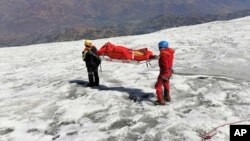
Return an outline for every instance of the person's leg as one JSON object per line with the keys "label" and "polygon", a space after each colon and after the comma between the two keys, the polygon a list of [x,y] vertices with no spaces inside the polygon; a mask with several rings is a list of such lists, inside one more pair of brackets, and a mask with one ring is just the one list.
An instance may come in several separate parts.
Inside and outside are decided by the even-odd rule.
{"label": "person's leg", "polygon": [[157,100],[160,104],[165,105],[165,101],[163,97],[163,89],[162,91],[163,81],[162,80],[158,78],[158,79],[155,85],[156,92],[157,98]]}
{"label": "person's leg", "polygon": [[88,76],[89,82],[88,86],[90,86],[94,85],[93,72],[91,67],[87,67]]}
{"label": "person's leg", "polygon": [[94,74],[94,84],[95,86],[99,86],[99,79],[98,72],[98,68],[96,68],[93,70]]}
{"label": "person's leg", "polygon": [[170,102],[171,101],[170,92],[170,82],[169,81],[165,81],[164,83],[163,81],[164,91],[164,98],[166,102]]}

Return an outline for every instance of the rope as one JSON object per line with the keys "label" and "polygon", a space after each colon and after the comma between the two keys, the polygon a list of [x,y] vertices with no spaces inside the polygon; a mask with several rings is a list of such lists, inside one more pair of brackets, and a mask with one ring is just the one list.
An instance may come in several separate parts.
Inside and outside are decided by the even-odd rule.
{"label": "rope", "polygon": [[217,129],[223,127],[227,125],[230,125],[243,122],[248,121],[250,121],[250,117],[249,119],[242,120],[234,122],[226,123],[221,125],[214,128],[210,131],[206,133],[200,135],[200,136],[202,139],[202,141],[209,140],[210,139],[217,134]]}
{"label": "rope", "polygon": [[99,60],[101,60],[99,57],[90,50],[89,51],[93,56]]}

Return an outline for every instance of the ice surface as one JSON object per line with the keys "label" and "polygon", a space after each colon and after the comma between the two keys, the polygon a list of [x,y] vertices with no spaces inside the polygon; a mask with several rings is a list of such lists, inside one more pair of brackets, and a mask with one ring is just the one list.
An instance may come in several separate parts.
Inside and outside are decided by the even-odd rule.
{"label": "ice surface", "polygon": [[[95,40],[94,44],[99,48],[108,41],[120,45],[124,45],[135,49],[147,47],[158,55],[157,43],[161,40],[168,40],[170,44],[176,51],[174,63],[175,73],[171,80],[171,91],[172,99],[171,103],[165,106],[154,106],[152,102],[155,98],[154,86],[159,70],[157,61],[151,62],[151,66],[118,63],[102,62],[102,72],[100,72],[100,87],[89,88],[84,86],[87,82],[87,72],[84,64],[81,59],[81,52],[83,48],[83,40],[79,41],[43,44],[20,47],[0,48],[0,79],[0,141],[47,141],[51,140],[66,141],[132,141],[136,140],[143,141],[201,141],[200,134],[209,131],[218,126],[227,123],[250,118],[250,41],[250,17],[246,17],[230,21],[215,22],[198,25],[174,28],[143,35],[129,36]],[[229,141],[229,126],[225,126],[218,129],[217,134],[213,137],[213,141]],[[130,97],[139,97],[141,101],[134,102]],[[250,122],[242,122],[246,124]]]}

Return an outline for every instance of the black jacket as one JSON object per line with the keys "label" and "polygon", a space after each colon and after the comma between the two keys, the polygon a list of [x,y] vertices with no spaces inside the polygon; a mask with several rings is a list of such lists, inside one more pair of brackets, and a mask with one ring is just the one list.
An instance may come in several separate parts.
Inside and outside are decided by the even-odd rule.
{"label": "black jacket", "polygon": [[96,47],[92,47],[90,50],[86,50],[86,53],[84,53],[85,51],[82,52],[83,58],[84,62],[85,60],[86,66],[86,67],[91,68],[98,68],[99,64],[100,66],[101,61],[99,57],[98,57],[96,53],[97,51]]}

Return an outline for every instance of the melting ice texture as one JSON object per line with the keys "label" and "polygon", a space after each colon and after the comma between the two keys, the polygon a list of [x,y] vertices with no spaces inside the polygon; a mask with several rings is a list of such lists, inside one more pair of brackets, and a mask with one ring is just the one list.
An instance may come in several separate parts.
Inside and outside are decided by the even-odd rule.
{"label": "melting ice texture", "polygon": [[[168,40],[171,47],[175,49],[174,74],[171,80],[171,88],[172,102],[165,106],[153,106],[152,101],[156,100],[154,86],[159,70],[157,61],[152,61],[149,67],[144,64],[126,64],[102,61],[102,72],[100,72],[100,86],[91,88],[85,86],[87,82],[87,72],[84,64],[81,59],[81,52],[83,48],[83,41],[78,41],[33,45],[20,47],[0,48],[0,79],[0,141],[47,141],[51,140],[64,141],[135,141],[201,141],[200,134],[207,132],[220,125],[250,118],[250,16],[240,19],[207,23],[205,24],[182,27],[168,29],[149,34],[134,36],[117,37],[113,38],[94,40],[94,44],[99,48],[107,42],[122,45],[135,49],[146,47],[158,54],[157,43],[161,40]],[[225,126],[218,129],[217,134],[213,137],[213,141],[223,141],[229,140],[229,126]],[[134,97],[138,97],[141,101],[133,101]],[[246,121],[238,124],[250,124]]]}

